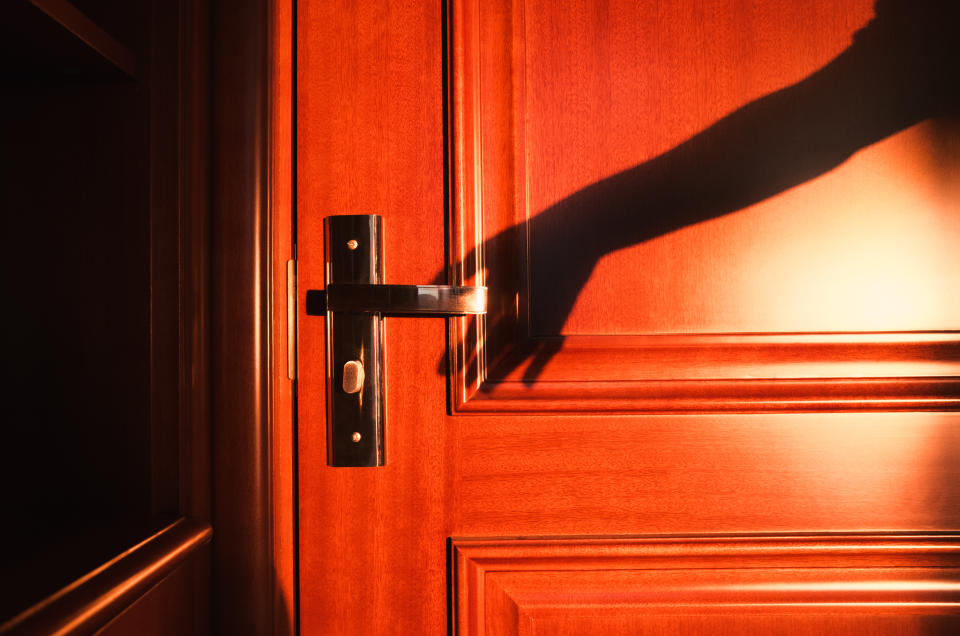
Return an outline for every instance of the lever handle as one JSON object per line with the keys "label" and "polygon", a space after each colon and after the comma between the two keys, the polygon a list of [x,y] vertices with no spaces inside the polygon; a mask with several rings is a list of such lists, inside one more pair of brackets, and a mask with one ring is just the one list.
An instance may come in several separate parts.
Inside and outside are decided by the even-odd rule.
{"label": "lever handle", "polygon": [[486,313],[487,297],[487,288],[478,286],[423,285],[391,285],[332,283],[327,285],[325,290],[307,290],[306,313],[310,315],[325,315],[326,311],[337,312],[430,315],[450,316]]}
{"label": "lever handle", "polygon": [[441,285],[383,285],[382,218],[376,215],[344,215],[325,218],[325,290],[308,290],[306,296],[306,314],[326,316],[327,368],[327,461],[330,466],[382,466],[385,462],[385,416],[383,315],[388,314],[453,316],[486,313],[487,288]]}

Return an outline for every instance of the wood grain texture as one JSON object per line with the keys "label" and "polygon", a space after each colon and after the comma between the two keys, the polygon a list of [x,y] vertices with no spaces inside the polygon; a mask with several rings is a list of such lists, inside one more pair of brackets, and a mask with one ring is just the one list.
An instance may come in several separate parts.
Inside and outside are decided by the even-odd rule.
{"label": "wood grain texture", "polygon": [[294,257],[292,192],[293,184],[293,3],[287,0],[277,0],[272,3],[271,74],[271,136],[270,164],[272,247],[272,367],[271,502],[274,580],[274,635],[287,636],[295,633],[297,576],[296,557],[296,455],[294,419],[293,384],[287,374],[288,333],[286,262]]}
{"label": "wood grain texture", "polygon": [[583,633],[600,629],[612,634],[701,633],[706,629],[715,633],[946,633],[960,625],[960,536],[934,535],[867,535],[700,537],[466,540],[453,539],[457,634],[472,635]]}
{"label": "wood grain texture", "polygon": [[[871,1],[766,9],[719,0],[694,7],[579,2],[558,13],[535,2],[452,2],[451,33],[452,280],[490,286],[490,314],[451,322],[451,391],[454,411],[552,411],[761,410],[860,408],[957,408],[957,383],[929,378],[960,376],[956,326],[960,311],[948,283],[960,276],[960,261],[952,246],[960,236],[955,190],[957,131],[919,108],[899,116],[909,85],[868,81],[888,61],[853,34],[878,29]],[[833,109],[864,107],[862,117],[877,129],[858,138],[829,117]],[[866,378],[890,378],[841,403],[833,396],[835,384]],[[664,388],[650,380],[721,380],[723,388],[689,382],[672,384],[669,399],[650,399]],[[817,139],[804,146],[791,142],[794,136]],[[855,154],[848,162],[829,158],[838,153]],[[888,49],[904,44],[886,34]]]}
{"label": "wood grain texture", "polygon": [[323,218],[328,215],[377,213],[383,216],[385,283],[427,283],[442,269],[444,260],[444,208],[442,30],[441,3],[364,3],[305,0],[297,3],[297,221],[299,277],[300,365],[298,407],[301,608],[300,625],[302,634],[444,633],[446,628],[445,551],[449,513],[453,506],[444,419],[445,381],[435,370],[444,350],[444,322],[440,319],[386,319],[386,375],[387,466],[375,469],[347,469],[326,467],[324,319],[304,315],[304,290],[323,288]]}

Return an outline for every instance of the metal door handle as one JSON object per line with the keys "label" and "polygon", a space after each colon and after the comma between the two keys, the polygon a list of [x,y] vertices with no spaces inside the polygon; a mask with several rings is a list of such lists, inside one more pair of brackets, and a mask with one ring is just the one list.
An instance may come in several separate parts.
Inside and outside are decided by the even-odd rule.
{"label": "metal door handle", "polygon": [[325,290],[308,290],[306,296],[306,314],[326,316],[327,368],[327,461],[330,466],[381,466],[385,464],[383,341],[382,317],[388,314],[450,316],[486,313],[487,289],[483,287],[436,285],[386,285],[381,283],[383,277],[382,242],[382,218],[378,215],[329,216],[325,220]]}
{"label": "metal door handle", "polygon": [[408,315],[431,315],[450,316],[486,313],[486,287],[475,286],[370,284],[330,283],[325,290],[308,290],[306,314],[311,315],[325,315],[327,311],[334,312],[374,313]]}

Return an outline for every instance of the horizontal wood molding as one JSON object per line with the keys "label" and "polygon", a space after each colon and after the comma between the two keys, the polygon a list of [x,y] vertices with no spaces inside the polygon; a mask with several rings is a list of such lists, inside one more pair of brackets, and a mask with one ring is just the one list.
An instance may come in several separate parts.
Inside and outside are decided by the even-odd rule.
{"label": "horizontal wood molding", "polygon": [[[960,408],[960,331],[912,331],[864,332],[578,335],[565,337],[541,335],[530,325],[531,229],[529,154],[526,137],[532,114],[527,111],[532,71],[526,67],[525,38],[534,27],[525,22],[524,3],[506,1],[490,4],[469,0],[451,2],[448,27],[449,87],[450,224],[451,252],[448,279],[457,284],[480,284],[489,286],[489,314],[448,321],[451,412],[570,412],[625,413],[702,411],[713,412],[766,412],[836,410],[944,410]],[[555,280],[556,287],[577,283]]]}
{"label": "horizontal wood molding", "polygon": [[212,531],[209,525],[182,518],[172,524],[14,618],[0,627],[1,634],[80,634],[91,633],[103,626],[200,548],[211,540]]}
{"label": "horizontal wood molding", "polygon": [[781,380],[590,382],[539,382],[532,387],[522,382],[486,382],[480,392],[458,410],[462,413],[524,412],[533,413],[575,412],[616,414],[641,413],[740,413],[840,411],[935,411],[956,410],[960,405],[960,378],[915,378],[851,379],[842,378],[833,380]]}
{"label": "horizontal wood molding", "polygon": [[[549,381],[572,381],[585,379],[656,380],[724,380],[768,378],[784,380],[850,378],[923,378],[960,376],[960,332],[933,332],[927,333],[798,334],[582,336],[552,339],[532,339],[527,346],[534,349],[546,346],[558,348],[556,369],[544,369],[538,379]],[[523,380],[522,367],[504,375],[493,368],[487,378],[496,381]],[[615,375],[609,371],[610,366],[617,369]],[[521,355],[535,353],[519,351]]]}
{"label": "horizontal wood molding", "polygon": [[707,616],[726,615],[716,626],[734,624],[744,630],[769,628],[789,614],[798,626],[823,627],[863,628],[896,629],[917,624],[956,625],[960,618],[960,534],[913,534],[898,533],[874,535],[831,535],[609,538],[503,539],[456,539],[452,540],[456,629],[459,634],[533,633],[535,626],[588,624],[598,628],[608,624],[614,632],[647,633],[644,629],[663,628],[663,617],[668,614],[682,632]]}

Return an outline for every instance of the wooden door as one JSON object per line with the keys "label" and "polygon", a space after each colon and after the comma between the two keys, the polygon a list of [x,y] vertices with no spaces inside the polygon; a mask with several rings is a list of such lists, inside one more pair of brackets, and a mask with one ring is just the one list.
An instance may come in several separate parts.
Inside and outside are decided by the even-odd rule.
{"label": "wooden door", "polygon": [[386,467],[332,468],[325,465],[324,319],[299,313],[299,564],[301,633],[482,634],[533,633],[943,633],[960,629],[960,293],[960,133],[955,124],[953,6],[889,1],[636,3],[451,0],[447,3],[299,2],[297,10],[296,145],[298,292],[323,288],[323,217],[334,214],[383,214],[385,282],[485,284],[490,288],[489,314],[481,319],[386,318]]}

